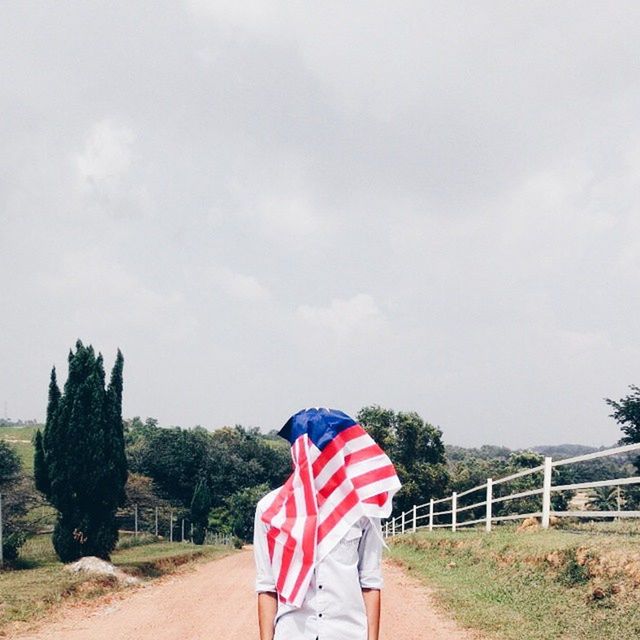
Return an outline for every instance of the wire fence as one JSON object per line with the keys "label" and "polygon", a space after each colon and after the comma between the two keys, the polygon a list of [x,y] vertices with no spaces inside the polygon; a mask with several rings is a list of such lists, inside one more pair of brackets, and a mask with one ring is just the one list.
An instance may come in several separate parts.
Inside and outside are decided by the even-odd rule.
{"label": "wire fence", "polygon": [[[135,504],[116,510],[116,521],[119,533],[119,543],[122,547],[147,542],[160,541],[176,543],[194,544],[194,533],[195,525],[188,510],[165,505],[141,505]],[[47,504],[42,504],[28,511],[28,520],[19,520],[20,530],[15,524],[13,494],[0,492],[0,569],[4,564],[4,545],[17,535],[49,534],[53,532],[57,513],[54,508]],[[231,533],[207,528],[204,532],[203,545],[234,545],[234,537]]]}

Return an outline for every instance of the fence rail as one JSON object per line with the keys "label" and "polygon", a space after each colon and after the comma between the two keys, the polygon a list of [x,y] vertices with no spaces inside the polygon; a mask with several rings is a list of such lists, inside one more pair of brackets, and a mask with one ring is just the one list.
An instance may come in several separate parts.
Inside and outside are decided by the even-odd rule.
{"label": "fence rail", "polygon": [[[432,530],[438,528],[447,528],[455,531],[461,527],[484,524],[487,532],[491,531],[494,523],[530,518],[540,518],[542,527],[548,529],[551,516],[559,517],[592,518],[612,517],[617,518],[640,518],[640,511],[619,509],[603,511],[585,510],[552,510],[552,493],[573,491],[613,486],[640,485],[640,476],[568,484],[552,485],[553,470],[558,467],[580,463],[611,456],[621,455],[640,450],[640,444],[631,444],[564,459],[554,460],[550,457],[546,457],[541,465],[496,479],[488,478],[484,483],[458,493],[454,492],[449,496],[432,500],[414,507],[386,521],[383,525],[384,537],[389,537],[420,529]],[[541,510],[527,513],[515,513],[504,515],[494,515],[493,506],[507,502],[534,496],[542,496]],[[542,486],[501,496],[494,495],[494,488],[528,476],[542,473]],[[479,491],[485,491],[485,498],[468,505],[459,506],[459,499]],[[459,516],[466,514],[471,511],[472,519],[462,521]],[[474,517],[474,510],[484,509],[483,517]],[[440,510],[435,510],[435,505],[444,505]]]}

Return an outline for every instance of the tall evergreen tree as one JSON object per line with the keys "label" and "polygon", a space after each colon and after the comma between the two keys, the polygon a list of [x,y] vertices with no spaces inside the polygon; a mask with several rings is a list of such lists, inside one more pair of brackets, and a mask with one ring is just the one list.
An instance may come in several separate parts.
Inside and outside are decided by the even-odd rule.
{"label": "tall evergreen tree", "polygon": [[45,429],[39,445],[37,435],[34,461],[38,489],[43,492],[58,512],[53,538],[54,549],[64,563],[89,554],[108,559],[117,542],[118,534],[115,515],[117,507],[124,502],[127,473],[121,412],[123,380],[123,357],[119,350],[109,384],[105,390],[105,377],[102,355],[96,357],[92,346],[86,347],[78,340],[75,352],[69,352],[69,373],[62,395],[57,385],[55,369],[52,371]]}
{"label": "tall evergreen tree", "polygon": [[46,495],[49,493],[50,489],[49,479],[43,445],[42,433],[39,428],[36,432],[34,442],[34,477],[36,489]]}
{"label": "tall evergreen tree", "polygon": [[193,525],[193,543],[200,545],[204,543],[208,521],[209,512],[211,508],[211,496],[205,476],[203,473],[195,488],[191,504],[191,517]]}

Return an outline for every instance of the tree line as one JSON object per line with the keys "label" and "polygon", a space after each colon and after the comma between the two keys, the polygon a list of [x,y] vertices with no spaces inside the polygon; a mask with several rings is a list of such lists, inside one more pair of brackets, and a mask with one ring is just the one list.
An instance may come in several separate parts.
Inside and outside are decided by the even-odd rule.
{"label": "tree line", "polygon": [[[55,368],[51,373],[46,425],[36,432],[34,442],[34,478],[27,476],[11,446],[0,440],[0,492],[10,498],[5,520],[4,558],[15,558],[26,537],[37,531],[37,519],[32,517],[34,507],[47,501],[57,512],[52,544],[64,562],[89,554],[108,559],[118,540],[116,510],[137,505],[143,508],[166,505],[189,518],[193,526],[193,541],[202,544],[207,530],[231,533],[243,540],[251,539],[255,504],[266,493],[284,482],[292,470],[289,444],[274,431],[266,433],[239,425],[210,431],[204,428],[161,427],[154,418],[122,420],[123,357],[119,350],[107,384],[102,356],[79,341],[68,357],[69,373],[63,389],[59,388]],[[514,451],[501,447],[462,448],[444,445],[442,430],[423,419],[418,413],[398,411],[374,405],[360,409],[357,419],[389,455],[403,484],[394,501],[395,512],[482,484],[487,477],[498,478],[542,463],[542,452]],[[556,483],[580,482],[620,476],[620,463],[633,471],[631,459],[594,461],[571,471],[561,466]],[[607,400],[624,433],[623,442],[640,442],[640,390],[631,386],[632,394],[618,401]],[[496,516],[512,511],[539,510],[532,504],[506,502],[496,505]],[[531,489],[538,480],[529,475],[510,486],[509,491]],[[638,490],[626,490],[623,499],[628,507],[637,508]],[[554,509],[565,509],[571,495],[554,495]]]}

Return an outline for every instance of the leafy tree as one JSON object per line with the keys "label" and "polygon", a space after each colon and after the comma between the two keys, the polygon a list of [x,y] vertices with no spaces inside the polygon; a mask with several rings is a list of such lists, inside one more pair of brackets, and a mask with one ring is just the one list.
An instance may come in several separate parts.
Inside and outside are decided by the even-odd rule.
{"label": "leafy tree", "polygon": [[55,367],[51,375],[45,430],[34,453],[35,474],[39,488],[58,512],[53,538],[54,549],[64,563],[83,556],[94,555],[108,560],[118,538],[116,510],[126,499],[125,488],[127,473],[122,419],[123,357],[119,350],[106,388],[102,355],[96,356],[92,346],[86,347],[78,340],[75,352],[69,352],[69,374],[62,394],[57,386]]}
{"label": "leafy tree", "polygon": [[393,410],[384,408],[377,405],[373,405],[362,408],[357,415],[358,422],[366,429],[369,434],[384,451],[389,453],[393,447],[396,441],[396,429],[397,415]]}
{"label": "leafy tree", "polygon": [[254,521],[256,505],[259,500],[269,492],[269,486],[265,484],[260,484],[255,486],[243,489],[230,496],[227,501],[228,513],[228,518],[231,530],[233,534],[242,540],[249,541],[253,538]]}
{"label": "leafy tree", "polygon": [[616,511],[621,505],[621,494],[618,487],[597,487],[590,490],[590,496],[587,505],[591,510],[602,511]]}
{"label": "leafy tree", "polygon": [[128,437],[131,443],[127,449],[135,448],[135,455],[129,455],[132,470],[153,478],[166,498],[180,501],[184,506],[189,509],[200,474],[205,474],[211,497],[211,508],[226,508],[226,499],[237,491],[263,483],[273,488],[283,483],[291,469],[291,457],[288,444],[264,437],[257,429],[246,429],[238,425],[210,432],[200,426],[190,429],[153,427],[134,440],[132,431]]}
{"label": "leafy tree", "polygon": [[3,527],[3,555],[5,560],[10,562],[16,559],[20,548],[29,535],[36,532],[39,523],[35,517],[26,518],[27,514],[34,508],[42,504],[34,489],[32,480],[23,473],[21,461],[16,451],[6,442],[0,439],[0,491],[2,495]]}
{"label": "leafy tree", "polygon": [[[618,401],[607,398],[605,400],[608,405],[613,408],[613,413],[609,415],[621,425],[621,429],[624,434],[620,441],[622,444],[629,444],[640,443],[640,387],[634,385],[630,385],[631,393]],[[635,458],[635,465],[640,471],[640,457]]]}
{"label": "leafy tree", "polygon": [[195,544],[202,545],[205,538],[211,504],[211,497],[207,483],[206,478],[202,475],[195,488],[191,504],[191,521],[193,524],[193,540]]}
{"label": "leafy tree", "polygon": [[16,479],[20,472],[21,468],[21,464],[19,456],[12,446],[3,440],[0,440],[0,485],[7,483]]}
{"label": "leafy tree", "polygon": [[450,476],[446,465],[445,450],[442,440],[442,431],[426,422],[415,412],[397,412],[376,406],[362,408],[357,417],[358,421],[386,452],[396,468],[402,487],[395,498],[394,505],[397,511],[406,511],[414,505],[428,502],[431,497],[437,498],[443,496],[449,487]]}

